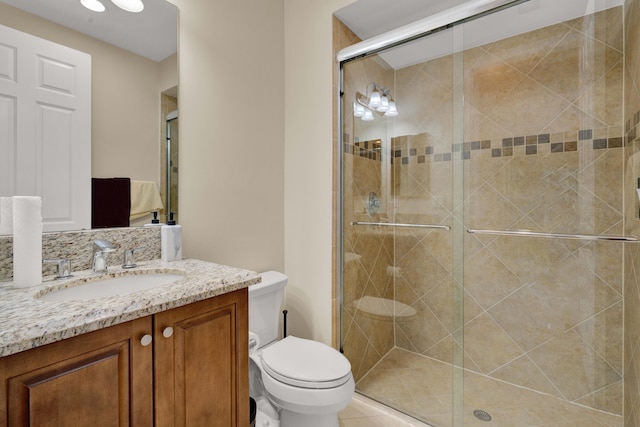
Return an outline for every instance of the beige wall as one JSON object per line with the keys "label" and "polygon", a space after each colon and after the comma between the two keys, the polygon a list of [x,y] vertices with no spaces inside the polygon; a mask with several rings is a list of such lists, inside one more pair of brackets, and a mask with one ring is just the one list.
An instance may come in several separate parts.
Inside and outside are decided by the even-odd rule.
{"label": "beige wall", "polygon": [[173,0],[180,10],[179,64],[180,160],[179,204],[184,236],[184,256],[262,271],[270,269],[284,270],[284,227],[283,216],[284,194],[284,87],[283,4],[281,0]]}
{"label": "beige wall", "polygon": [[332,310],[332,213],[332,145],[336,144],[332,131],[332,117],[335,89],[332,80],[336,65],[332,52],[332,13],[348,4],[349,0],[316,1],[308,0],[285,0],[285,213],[285,271],[290,280],[286,295],[286,300],[290,318],[290,333],[314,339],[330,344],[332,340]]}
{"label": "beige wall", "polygon": [[[185,255],[259,270],[275,269],[284,271],[290,278],[286,300],[290,318],[290,333],[330,343],[332,326],[332,146],[334,142],[332,131],[333,92],[332,13],[347,4],[349,0],[313,1],[241,1],[172,0],[180,9],[180,82],[181,146],[180,207],[184,233]],[[225,99],[225,106],[216,100]]]}
{"label": "beige wall", "polygon": [[161,92],[163,92],[173,88],[178,84],[178,57],[177,53],[176,53],[160,61],[160,78],[159,87]]}
{"label": "beige wall", "polygon": [[[0,4],[0,24],[5,25],[44,38],[90,54],[92,58],[92,176],[99,177],[127,176],[135,179],[159,181],[159,152],[160,90],[160,65],[156,62],[97,40],[4,4]],[[173,77],[175,86],[175,72]],[[169,80],[171,75],[167,73]]]}

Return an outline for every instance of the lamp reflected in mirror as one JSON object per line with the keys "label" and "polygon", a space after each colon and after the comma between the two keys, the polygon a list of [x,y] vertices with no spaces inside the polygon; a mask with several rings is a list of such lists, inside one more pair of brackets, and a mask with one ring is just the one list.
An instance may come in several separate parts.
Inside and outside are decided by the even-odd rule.
{"label": "lamp reflected in mirror", "polygon": [[379,113],[387,117],[396,117],[399,113],[396,104],[391,93],[391,90],[373,82],[367,86],[366,95],[356,91],[356,100],[353,105],[353,115],[360,118],[364,121],[372,121],[375,117],[373,113]]}

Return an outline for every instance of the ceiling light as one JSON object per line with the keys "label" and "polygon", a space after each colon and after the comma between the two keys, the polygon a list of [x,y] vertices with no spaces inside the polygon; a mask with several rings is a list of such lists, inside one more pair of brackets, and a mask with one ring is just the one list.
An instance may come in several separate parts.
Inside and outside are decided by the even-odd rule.
{"label": "ceiling light", "polygon": [[101,12],[105,11],[105,6],[98,0],[80,0],[81,4],[88,9],[95,12]]}
{"label": "ceiling light", "polygon": [[111,0],[113,4],[114,4],[124,10],[130,12],[140,12],[144,9],[144,5],[141,0]]}

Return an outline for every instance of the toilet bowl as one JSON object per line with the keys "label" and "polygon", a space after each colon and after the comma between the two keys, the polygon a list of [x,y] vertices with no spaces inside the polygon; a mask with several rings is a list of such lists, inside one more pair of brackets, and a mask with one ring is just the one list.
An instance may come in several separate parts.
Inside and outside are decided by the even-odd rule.
{"label": "toilet bowl", "polygon": [[279,417],[279,425],[283,427],[338,427],[338,412],[346,407],[353,397],[355,386],[350,364],[344,355],[331,347],[322,343],[293,336],[289,336],[281,340],[276,340],[280,308],[287,277],[279,272],[261,273],[262,283],[249,287],[250,366],[250,394],[258,403],[257,427],[275,426],[275,417]]}

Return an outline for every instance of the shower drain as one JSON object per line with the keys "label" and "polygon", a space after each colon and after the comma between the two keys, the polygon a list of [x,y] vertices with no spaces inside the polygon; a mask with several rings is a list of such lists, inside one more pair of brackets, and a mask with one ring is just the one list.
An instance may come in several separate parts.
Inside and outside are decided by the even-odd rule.
{"label": "shower drain", "polygon": [[491,415],[487,412],[482,410],[474,410],[473,413],[474,416],[478,419],[482,421],[491,421],[492,419]]}

